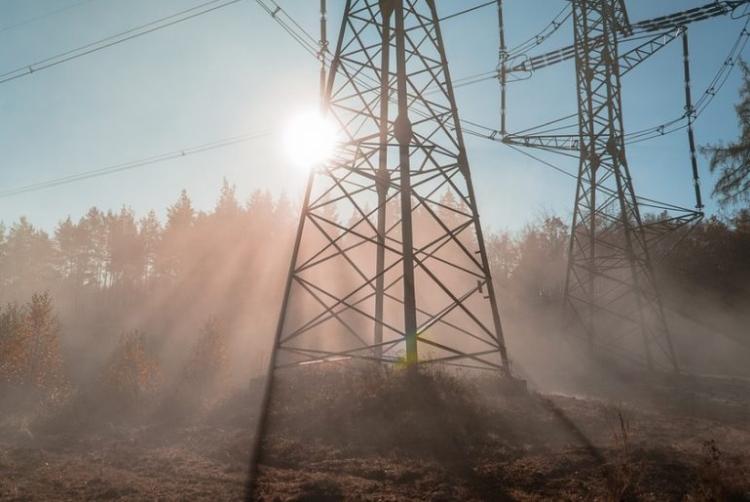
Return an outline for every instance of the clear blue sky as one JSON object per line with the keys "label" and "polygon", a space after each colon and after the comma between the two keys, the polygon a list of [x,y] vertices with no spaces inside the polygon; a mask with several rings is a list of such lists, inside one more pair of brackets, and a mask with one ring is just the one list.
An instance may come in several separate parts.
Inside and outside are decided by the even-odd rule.
{"label": "clear blue sky", "polygon": [[[252,0],[243,2],[44,71],[0,85],[0,190],[188,147],[247,132],[280,128],[297,112],[314,106],[317,94],[318,65]],[[0,219],[8,225],[22,215],[49,231],[64,216],[81,217],[91,205],[106,209],[129,205],[140,215],[153,208],[161,214],[185,187],[200,210],[213,207],[223,176],[236,183],[242,199],[258,188],[299,196],[304,175],[284,157],[278,137],[270,138],[47,190],[0,199]],[[89,0],[57,14],[18,27],[14,25],[79,2],[75,0],[0,0],[0,73],[199,4],[200,0]],[[544,212],[553,212],[567,218],[571,211],[574,182],[498,144],[468,136],[469,155],[484,224],[494,228],[516,229]],[[634,130],[654,125],[683,113],[681,44],[674,42],[624,79],[625,128]],[[693,202],[686,134],[682,132],[631,147],[628,153],[637,191],[644,195],[691,207]],[[571,62],[537,72],[532,79],[509,87],[509,130],[517,130],[575,111],[574,71]],[[494,6],[444,22],[443,30],[453,79],[493,69],[497,62],[497,21]],[[699,96],[721,64],[745,21],[724,17],[690,26],[694,96]],[[736,71],[695,127],[699,144],[732,139],[738,134],[734,111],[740,74]],[[505,0],[508,45],[514,45],[543,28],[565,4],[564,0]],[[498,83],[490,81],[456,90],[461,117],[498,128]],[[632,22],[704,4],[709,0],[627,0]],[[317,0],[278,0],[310,32],[317,33]],[[570,43],[571,31],[566,27],[533,52],[537,53]],[[330,0],[330,37],[334,39],[339,27],[343,0]],[[442,15],[482,2],[478,0],[444,0],[438,3]],[[701,157],[704,196],[708,199],[713,183]],[[573,170],[576,162],[564,161],[559,164]],[[708,203],[708,213],[718,211],[714,203]]]}

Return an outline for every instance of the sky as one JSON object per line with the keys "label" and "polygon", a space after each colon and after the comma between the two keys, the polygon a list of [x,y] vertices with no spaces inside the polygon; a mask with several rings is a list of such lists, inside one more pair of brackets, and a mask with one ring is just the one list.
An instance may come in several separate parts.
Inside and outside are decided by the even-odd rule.
{"label": "sky", "polygon": [[[274,134],[241,144],[58,187],[0,198],[0,220],[8,225],[25,215],[36,225],[51,232],[64,217],[81,218],[92,205],[105,210],[129,206],[140,216],[153,208],[160,216],[185,188],[199,210],[213,209],[223,178],[236,185],[240,200],[261,188],[299,201],[306,172],[293,164],[283,150],[282,132],[295,116],[317,106],[319,65],[252,0],[244,1],[31,75],[0,84],[0,191],[208,143],[231,136],[269,130]],[[0,0],[0,74],[196,5],[205,0]],[[498,143],[467,135],[467,149],[483,224],[495,230],[517,230],[545,214],[570,218],[575,181]],[[625,132],[645,128],[679,116],[684,106],[681,42],[675,41],[622,79]],[[686,131],[630,146],[627,153],[637,193],[686,207],[694,206]],[[576,111],[574,67],[568,62],[537,71],[530,79],[508,85],[508,130],[517,131]],[[498,40],[496,8],[489,6],[444,22],[442,28],[451,74],[456,79],[496,68]],[[694,23],[689,30],[693,94],[697,100],[722,64],[746,20],[725,17]],[[733,140],[738,133],[734,108],[741,79],[736,70],[694,126],[699,145]],[[510,47],[539,32],[565,5],[567,0],[505,0],[506,39]],[[499,129],[499,92],[496,80],[455,89],[461,118]],[[706,0],[627,0],[632,22],[710,3]],[[318,35],[318,0],[277,0],[307,31]],[[545,52],[572,43],[570,22],[528,55]],[[705,156],[699,162],[707,214],[719,214],[719,207],[709,198],[713,183]],[[334,40],[339,29],[344,0],[329,0],[329,38]],[[437,3],[441,16],[484,2],[480,0],[444,0]],[[574,172],[578,162],[543,153],[542,157]]]}

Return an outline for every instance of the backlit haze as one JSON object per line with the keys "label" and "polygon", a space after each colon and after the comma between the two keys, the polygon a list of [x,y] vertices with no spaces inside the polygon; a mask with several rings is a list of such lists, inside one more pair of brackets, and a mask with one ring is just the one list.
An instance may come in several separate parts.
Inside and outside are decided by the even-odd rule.
{"label": "backlit haze", "polygon": [[[6,189],[190,147],[241,134],[272,130],[275,135],[217,150],[50,189],[0,199],[0,219],[8,225],[24,214],[35,224],[50,231],[65,213],[77,219],[92,205],[105,210],[131,206],[139,216],[153,208],[163,217],[166,205],[186,188],[198,210],[213,208],[223,177],[236,184],[239,199],[246,199],[254,189],[269,189],[275,196],[284,191],[297,202],[305,176],[284,147],[283,133],[296,118],[318,105],[318,62],[303,50],[257,5],[248,0],[29,76],[0,84],[0,148],[3,153],[0,189]],[[188,0],[127,1],[0,0],[1,73],[199,4]],[[554,213],[568,219],[572,203],[574,181],[497,143],[467,135],[467,145],[484,226],[514,230],[543,213]],[[683,107],[681,44],[677,40],[623,79],[626,132],[651,126],[681,115]],[[692,208],[693,204],[686,134],[682,132],[633,146],[628,153],[638,193]],[[508,130],[520,130],[576,111],[572,61],[539,71],[530,80],[509,85]],[[444,22],[443,30],[453,79],[492,70],[497,64],[497,18],[492,6]],[[690,25],[694,97],[701,94],[725,58],[744,22],[725,17]],[[514,46],[540,30],[566,5],[562,0],[505,1],[508,46]],[[732,139],[736,133],[734,109],[740,77],[736,71],[695,126],[698,144]],[[499,129],[498,85],[491,80],[456,89],[461,118]],[[628,2],[631,22],[705,4],[706,0],[640,1]],[[288,0],[281,5],[317,38],[317,1]],[[343,1],[329,1],[329,37],[334,48]],[[570,26],[560,30],[532,55],[571,43]],[[468,5],[455,0],[438,2],[443,16]],[[704,195],[707,200],[713,183],[701,158]],[[576,169],[576,160],[544,156],[568,169]],[[36,21],[26,21],[70,5],[75,6]],[[708,202],[708,213],[718,211],[713,202]]]}

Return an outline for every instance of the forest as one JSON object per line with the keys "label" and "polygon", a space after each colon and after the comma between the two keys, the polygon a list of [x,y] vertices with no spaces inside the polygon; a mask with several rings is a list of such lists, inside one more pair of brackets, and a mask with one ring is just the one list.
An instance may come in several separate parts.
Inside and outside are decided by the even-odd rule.
{"label": "forest", "polygon": [[[128,393],[148,392],[151,387],[181,380],[188,368],[209,364],[221,365],[224,379],[240,385],[262,369],[275,323],[298,210],[286,195],[275,198],[268,192],[255,191],[246,202],[237,199],[235,187],[225,180],[212,212],[195,211],[185,190],[166,210],[166,221],[160,221],[154,210],[141,217],[128,208],[105,212],[94,207],[78,219],[65,215],[51,234],[24,218],[0,228],[0,384],[5,389],[20,389],[38,386],[54,394],[97,380],[128,387]],[[750,273],[750,209],[739,209],[727,218],[712,217],[674,233],[675,246],[663,246],[668,255],[656,257],[657,270],[667,306],[672,306],[678,330],[694,331],[705,355],[711,346],[721,343],[728,354],[750,348],[750,339],[742,326],[747,321],[748,281]],[[486,239],[493,274],[511,345],[518,345],[518,358],[529,364],[545,356],[537,349],[545,337],[558,337],[548,325],[555,324],[565,277],[568,225],[557,215],[544,215],[517,232],[487,232]],[[718,367],[748,374],[739,359],[733,367],[731,360]],[[127,375],[128,359],[138,360],[131,375]],[[683,325],[685,314],[694,322]]]}

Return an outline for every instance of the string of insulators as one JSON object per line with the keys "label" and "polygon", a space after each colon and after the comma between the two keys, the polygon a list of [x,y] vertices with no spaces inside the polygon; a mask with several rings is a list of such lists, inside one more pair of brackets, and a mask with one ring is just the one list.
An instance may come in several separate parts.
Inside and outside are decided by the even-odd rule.
{"label": "string of insulators", "polygon": [[685,112],[687,120],[687,130],[689,142],[691,164],[696,202],[696,207],[699,211],[704,207],[702,201],[698,168],[694,135],[693,124],[695,116],[695,111],[692,102],[690,80],[689,49],[688,36],[688,30],[684,26],[682,31],[683,51],[684,80],[685,88]]}
{"label": "string of insulators", "polygon": [[327,30],[327,20],[326,15],[327,11],[326,6],[326,0],[320,0],[320,36],[318,57],[321,63],[320,74],[320,96],[321,106],[325,107],[326,83],[326,54],[328,49]]}
{"label": "string of insulators", "polygon": [[506,135],[506,98],[507,76],[507,71],[506,62],[508,57],[505,39],[503,15],[503,4],[502,0],[497,0],[499,29],[499,75],[501,91],[500,102],[501,100],[501,126],[500,130],[502,135]]}
{"label": "string of insulators", "polygon": [[[630,26],[630,33],[623,33],[624,35],[637,34],[667,30],[680,27],[691,23],[730,13],[739,6],[750,3],[750,0],[739,0],[732,2],[714,2],[702,6],[668,15],[637,22]],[[568,60],[574,57],[576,47],[572,45],[536,56],[516,65],[510,66],[509,71],[514,72],[521,71],[526,72],[536,70]],[[593,39],[595,44],[599,39]]]}
{"label": "string of insulators", "polygon": [[665,29],[676,28],[692,22],[704,20],[713,17],[726,14],[730,12],[747,1],[737,1],[735,2],[715,2],[698,7],[675,13],[639,22],[632,25],[633,32],[642,32],[657,31]]}

